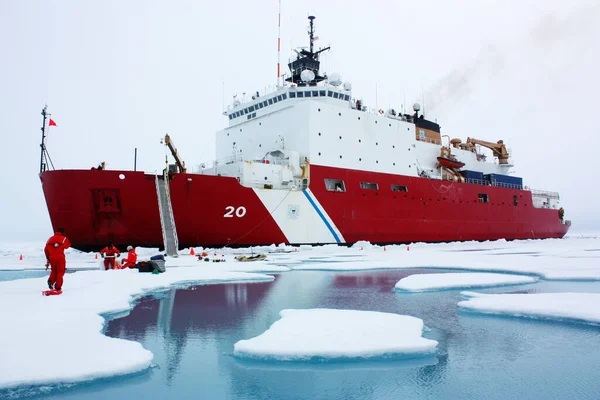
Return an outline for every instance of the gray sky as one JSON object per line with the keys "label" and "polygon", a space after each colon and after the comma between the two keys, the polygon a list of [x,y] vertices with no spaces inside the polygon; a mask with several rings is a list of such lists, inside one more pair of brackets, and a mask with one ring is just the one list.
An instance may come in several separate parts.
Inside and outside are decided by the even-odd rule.
{"label": "gray sky", "polygon": [[[86,169],[105,160],[110,169],[133,169],[133,148],[138,147],[138,169],[159,170],[164,167],[165,148],[158,141],[168,131],[189,167],[214,158],[214,133],[227,124],[223,111],[223,91],[227,105],[233,94],[250,93],[276,83],[277,0],[212,2],[194,1],[0,1],[0,7],[0,133],[3,143],[1,184],[3,189],[0,240],[41,240],[52,232],[38,176],[41,110],[46,102],[58,127],[51,129],[47,147],[57,168]],[[573,220],[575,230],[600,228],[596,166],[600,144],[596,117],[598,108],[600,45],[600,7],[597,1],[517,0],[403,1],[282,1],[282,71],[286,71],[291,48],[307,44],[307,15],[316,15],[317,46],[332,45],[332,51],[322,58],[324,72],[337,72],[353,85],[353,94],[371,106],[399,108],[425,98],[426,117],[440,121],[443,133],[465,140],[467,136],[492,141],[504,139],[514,151],[515,172],[534,188],[560,192],[567,219]]]}

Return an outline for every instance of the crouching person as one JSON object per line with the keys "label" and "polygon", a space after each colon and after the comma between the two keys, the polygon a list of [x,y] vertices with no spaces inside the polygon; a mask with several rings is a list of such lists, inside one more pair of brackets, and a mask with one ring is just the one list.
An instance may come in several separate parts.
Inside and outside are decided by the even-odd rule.
{"label": "crouching person", "polygon": [[128,254],[126,258],[122,260],[122,264],[121,268],[123,269],[128,268],[136,268],[137,256],[135,249],[131,246],[127,246]]}

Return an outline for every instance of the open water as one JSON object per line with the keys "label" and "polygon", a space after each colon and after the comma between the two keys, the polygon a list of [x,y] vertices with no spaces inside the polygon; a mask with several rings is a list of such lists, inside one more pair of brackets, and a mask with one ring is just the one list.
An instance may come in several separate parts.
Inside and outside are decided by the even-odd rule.
{"label": "open water", "polygon": [[[393,287],[398,280],[413,273],[441,272],[426,270],[401,270],[395,271],[339,272],[299,271],[279,274],[274,282],[200,286],[158,293],[142,298],[128,316],[110,320],[106,327],[106,335],[138,341],[155,354],[155,366],[143,373],[80,384],[44,388],[44,398],[65,399],[344,399],[600,399],[600,326],[567,322],[483,315],[458,310],[459,290],[410,294],[394,292]],[[261,334],[278,319],[281,309],[315,307],[379,311],[410,315],[422,318],[429,329],[424,336],[440,341],[438,356],[406,360],[377,360],[365,362],[334,362],[325,364],[260,362],[239,360],[232,355],[234,342]],[[522,293],[561,292],[600,292],[600,282],[541,282],[533,284],[478,290],[482,292]]]}

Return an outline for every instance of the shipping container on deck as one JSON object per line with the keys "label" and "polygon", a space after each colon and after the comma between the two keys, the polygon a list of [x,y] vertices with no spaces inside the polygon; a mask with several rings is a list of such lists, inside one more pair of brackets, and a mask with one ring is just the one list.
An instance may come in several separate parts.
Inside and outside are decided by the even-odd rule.
{"label": "shipping container on deck", "polygon": [[518,177],[511,176],[498,174],[488,174],[484,176],[485,180],[490,182],[492,185],[497,186],[513,188],[518,189],[522,189],[523,185],[523,181],[522,178]]}

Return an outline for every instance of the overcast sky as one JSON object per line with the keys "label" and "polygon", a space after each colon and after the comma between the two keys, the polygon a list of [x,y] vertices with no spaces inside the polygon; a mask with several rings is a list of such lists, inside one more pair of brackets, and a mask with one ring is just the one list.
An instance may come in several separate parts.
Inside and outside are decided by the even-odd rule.
{"label": "overcast sky", "polygon": [[[57,169],[87,169],[105,160],[109,169],[133,169],[133,148],[138,147],[138,168],[152,172],[164,168],[165,149],[159,142],[168,132],[189,167],[214,158],[214,133],[228,124],[222,115],[223,103],[229,104],[233,94],[251,93],[276,83],[278,2],[274,0],[236,1],[18,1],[0,0],[0,134],[2,139],[0,240],[42,240],[52,231],[38,175],[41,111],[45,103],[59,127],[51,129],[47,147]],[[490,141],[506,140],[513,151],[516,172],[530,187],[560,192],[567,219],[573,220],[574,229],[600,229],[598,166],[600,143],[597,120],[600,88],[600,7],[598,1],[521,0],[399,1],[282,1],[282,68],[285,72],[292,47],[307,45],[307,15],[316,15],[317,46],[333,46],[321,62],[325,73],[337,72],[353,85],[353,94],[370,106],[399,108],[424,98],[426,117],[439,120],[444,134],[465,140],[468,136]]]}

